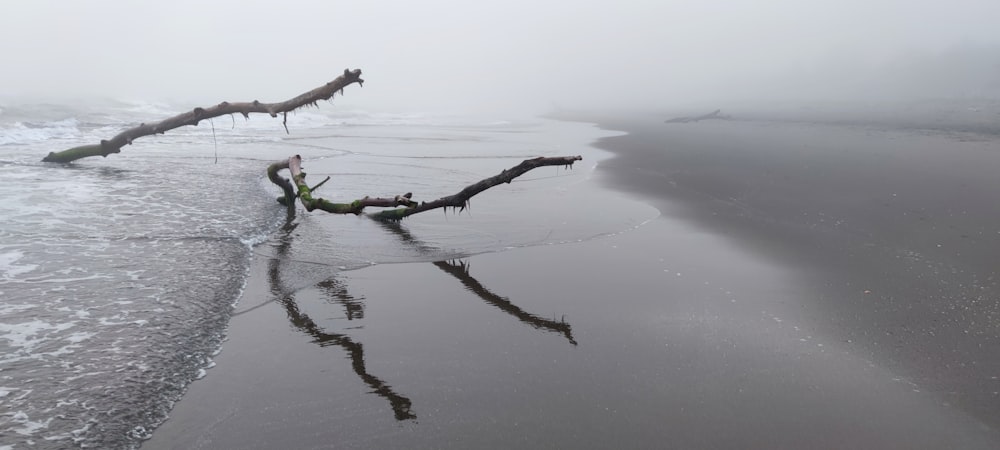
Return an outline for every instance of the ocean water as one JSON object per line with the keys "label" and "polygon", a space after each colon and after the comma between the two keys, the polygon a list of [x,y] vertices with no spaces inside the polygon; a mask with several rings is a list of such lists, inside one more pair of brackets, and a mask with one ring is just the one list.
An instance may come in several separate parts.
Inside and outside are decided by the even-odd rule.
{"label": "ocean water", "polygon": [[[532,245],[546,245],[596,238],[637,227],[657,214],[652,208],[608,198],[581,186],[593,183],[594,168],[606,154],[586,144],[608,134],[589,125],[545,120],[343,111],[331,106],[299,112],[288,117],[289,135],[275,118],[225,118],[140,139],[109,158],[88,158],[66,166],[39,162],[46,153],[108,138],[131,125],[166,118],[191,106],[108,101],[82,105],[0,103],[0,448],[130,448],[138,446],[166,417],[189,383],[205,375],[225,339],[227,324],[239,301],[257,245],[268,243],[281,230],[285,245],[290,237],[295,270],[286,282],[295,289],[311,286],[337,272],[374,264],[438,260]],[[264,175],[268,163],[301,153],[313,185],[329,174],[334,179],[318,194],[340,200],[413,192],[420,201],[438,198],[532,156],[585,155],[573,170],[546,167],[528,174],[498,193],[488,191],[473,199],[471,212],[427,212],[405,222],[405,229],[389,229],[363,217],[300,213],[292,223],[286,223],[285,210],[273,200],[280,192]],[[401,245],[409,232],[419,236],[420,245]],[[603,214],[595,215],[581,205],[602,205]]]}

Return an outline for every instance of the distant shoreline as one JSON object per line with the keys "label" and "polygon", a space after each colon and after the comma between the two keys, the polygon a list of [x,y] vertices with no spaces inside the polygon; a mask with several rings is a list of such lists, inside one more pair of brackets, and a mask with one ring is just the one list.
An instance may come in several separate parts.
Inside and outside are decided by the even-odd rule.
{"label": "distant shoreline", "polygon": [[989,138],[1000,136],[1000,98],[978,98],[930,99],[923,100],[870,102],[850,101],[837,102],[829,101],[778,101],[769,103],[751,102],[717,103],[694,105],[670,106],[638,112],[634,110],[612,110],[605,112],[560,110],[549,113],[549,117],[567,120],[580,120],[605,124],[616,123],[619,128],[627,127],[628,117],[647,119],[659,117],[662,122],[677,117],[703,115],[719,109],[728,120],[811,124],[837,126],[858,126],[905,130],[925,130],[946,133],[967,133],[980,134]]}

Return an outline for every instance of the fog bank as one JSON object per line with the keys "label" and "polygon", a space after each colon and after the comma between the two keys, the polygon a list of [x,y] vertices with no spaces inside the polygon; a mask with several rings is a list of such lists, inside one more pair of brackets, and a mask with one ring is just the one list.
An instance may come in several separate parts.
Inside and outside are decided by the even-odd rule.
{"label": "fog bank", "polygon": [[1000,2],[968,0],[945,3],[886,0],[866,1],[768,2],[734,1],[712,2],[584,0],[575,3],[513,0],[500,3],[417,2],[234,1],[129,2],[122,0],[64,2],[42,1],[6,3],[0,16],[0,52],[5,70],[0,71],[0,98],[61,99],[100,97],[209,103],[224,100],[283,100],[327,81],[346,68],[362,68],[367,82],[363,90],[353,88],[339,104],[357,108],[425,111],[544,111],[552,109],[656,108],[699,103],[840,100],[876,100],[1000,96]]}

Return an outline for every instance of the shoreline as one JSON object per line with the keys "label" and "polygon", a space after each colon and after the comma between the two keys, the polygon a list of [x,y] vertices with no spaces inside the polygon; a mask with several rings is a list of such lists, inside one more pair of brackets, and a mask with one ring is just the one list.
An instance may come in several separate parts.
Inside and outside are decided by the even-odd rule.
{"label": "shoreline", "polygon": [[[315,285],[300,287],[280,277],[280,240],[262,244],[240,303],[248,308],[230,323],[229,337],[208,376],[195,382],[143,448],[296,447],[388,448],[549,446],[594,448],[615,446],[876,448],[888,446],[990,448],[1000,441],[994,424],[974,419],[962,411],[983,412],[960,401],[943,406],[941,394],[896,373],[899,367],[859,334],[868,323],[848,323],[849,315],[871,305],[830,301],[863,288],[838,285],[826,275],[830,265],[808,257],[814,249],[836,251],[842,233],[815,245],[806,228],[750,198],[735,202],[724,197],[763,177],[732,181],[709,169],[733,155],[704,153],[720,143],[702,132],[683,136],[658,135],[652,121],[632,119],[609,124],[631,133],[599,142],[617,156],[601,162],[596,177],[604,188],[637,194],[661,208],[661,217],[630,231],[574,243],[526,247],[438,263],[385,264],[344,272]],[[665,144],[705,143],[683,164],[658,159]],[[693,175],[712,175],[703,185],[689,185],[684,170]],[[832,260],[850,268],[850,256],[834,254]],[[409,238],[420,246],[420,232]]]}
{"label": "shoreline", "polygon": [[[1000,364],[992,356],[1000,349],[994,317],[998,317],[996,271],[1000,249],[994,238],[1000,231],[989,226],[1000,222],[1000,213],[989,207],[1000,185],[988,168],[1000,163],[1000,138],[987,134],[971,140],[948,132],[931,132],[874,124],[868,127],[792,122],[710,122],[670,126],[650,119],[617,123],[611,127],[628,131],[629,136],[600,139],[598,146],[617,154],[609,163],[609,177],[617,187],[647,195],[658,207],[687,222],[706,229],[797,273],[799,283],[816,291],[808,300],[822,316],[823,329],[843,342],[861,343],[871,358],[913,384],[969,412],[995,429],[1000,427],[1000,405],[995,398]],[[669,142],[676,147],[656,147]]]}

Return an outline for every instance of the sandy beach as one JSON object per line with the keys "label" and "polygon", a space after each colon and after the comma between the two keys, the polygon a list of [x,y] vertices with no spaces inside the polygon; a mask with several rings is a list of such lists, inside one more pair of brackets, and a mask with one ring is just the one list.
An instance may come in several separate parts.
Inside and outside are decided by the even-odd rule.
{"label": "sandy beach", "polygon": [[795,269],[797,283],[813,293],[798,301],[816,317],[822,329],[838,340],[860,344],[875,361],[925,390],[942,394],[945,403],[956,404],[993,426],[1000,425],[997,376],[1000,364],[993,356],[1000,350],[996,276],[1000,212],[992,206],[1000,187],[992,169],[998,162],[1000,143],[995,136],[945,129],[929,130],[916,126],[883,127],[876,123],[839,126],[819,123],[753,122],[703,122],[691,127],[664,127],[652,120],[631,122],[629,139],[603,141],[605,148],[617,147],[620,157],[606,164],[610,174],[620,174],[616,187],[655,195],[657,205],[668,214],[725,237],[780,265]]}
{"label": "sandy beach", "polygon": [[[1000,320],[995,271],[1000,261],[1000,212],[995,207],[1000,141],[979,135],[868,126],[756,121],[714,121],[667,125],[659,115],[600,117],[600,126],[629,134],[601,139],[598,146],[615,154],[595,169],[599,191],[583,189],[567,202],[530,205],[525,211],[572,210],[573,221],[621,211],[610,202],[644,202],[660,213],[624,232],[554,245],[529,246],[441,261],[380,265],[340,272],[318,283],[300,283],[290,268],[308,267],[289,248],[298,236],[290,229],[256,248],[248,284],[230,324],[226,343],[206,377],[195,382],[142,449],[274,448],[997,448],[1000,444]],[[426,228],[418,215],[382,233],[400,245],[420,248]],[[475,229],[487,216],[454,216],[449,223]]]}

